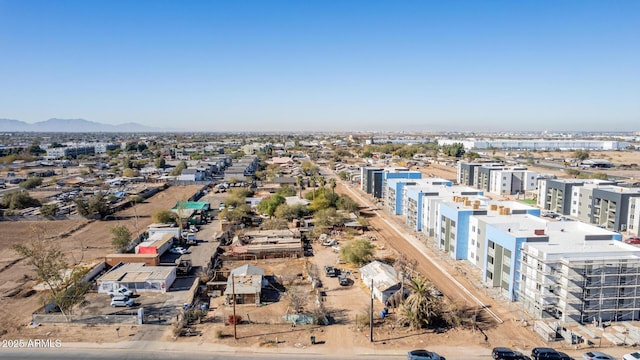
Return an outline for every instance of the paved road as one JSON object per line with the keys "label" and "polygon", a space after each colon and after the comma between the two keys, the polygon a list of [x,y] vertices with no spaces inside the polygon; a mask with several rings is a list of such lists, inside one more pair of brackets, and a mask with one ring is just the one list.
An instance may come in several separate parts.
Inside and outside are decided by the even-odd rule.
{"label": "paved road", "polygon": [[[377,355],[371,354],[344,356],[337,356],[314,354],[289,354],[277,353],[271,354],[244,352],[229,353],[225,352],[221,353],[213,350],[195,352],[173,351],[139,351],[115,349],[101,349],[97,351],[93,349],[62,349],[24,349],[10,350],[0,349],[0,357],[4,360],[59,359],[80,360],[88,359],[139,360],[165,360],[181,359],[198,360],[202,359],[213,360],[222,360],[226,359],[241,360],[263,359],[268,360],[293,359],[317,360],[330,359],[343,360],[360,359],[387,360],[406,359],[406,355]],[[486,355],[477,359],[487,359]]]}

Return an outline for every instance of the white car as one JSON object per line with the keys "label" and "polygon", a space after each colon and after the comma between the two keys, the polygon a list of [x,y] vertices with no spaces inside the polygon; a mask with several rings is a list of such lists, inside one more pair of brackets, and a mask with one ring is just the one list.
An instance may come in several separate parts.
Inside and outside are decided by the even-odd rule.
{"label": "white car", "polygon": [[176,247],[171,249],[170,248],[170,252],[174,254],[179,254],[181,255],[186,254],[188,253],[187,249],[186,249],[182,247]]}
{"label": "white car", "polygon": [[130,307],[134,305],[134,303],[133,299],[131,299],[125,296],[116,296],[112,298],[110,306],[115,307],[122,307],[127,306],[125,307]]}
{"label": "white car", "polygon": [[117,289],[113,289],[107,292],[112,297],[118,296],[122,296],[129,297],[133,295],[133,292],[127,288],[125,287],[121,287]]}
{"label": "white car", "polygon": [[632,352],[634,353],[626,354],[623,356],[623,360],[640,360],[640,352]]}

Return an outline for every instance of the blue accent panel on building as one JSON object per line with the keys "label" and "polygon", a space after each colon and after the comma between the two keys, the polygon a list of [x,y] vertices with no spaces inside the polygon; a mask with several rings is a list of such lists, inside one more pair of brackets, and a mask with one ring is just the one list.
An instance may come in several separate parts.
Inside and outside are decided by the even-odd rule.
{"label": "blue accent panel on building", "polygon": [[440,215],[454,221],[456,225],[455,228],[455,259],[461,260],[463,259],[467,259],[468,255],[469,237],[469,219],[473,212],[471,209],[458,209],[451,206],[448,204],[440,204]]}
{"label": "blue accent panel on building", "polygon": [[[519,286],[516,280],[520,278],[521,265],[520,260],[522,243],[526,242],[526,238],[516,238],[513,234],[496,228],[490,225],[486,226],[486,239],[494,242],[494,243],[511,252],[511,257],[509,265],[510,271],[508,282],[509,286],[509,298],[512,300],[517,300],[517,293]],[[487,260],[486,257],[483,261],[483,280],[486,280]]]}
{"label": "blue accent panel on building", "polygon": [[533,208],[526,210],[526,213],[531,215],[533,216],[540,217],[541,213],[539,208]]}

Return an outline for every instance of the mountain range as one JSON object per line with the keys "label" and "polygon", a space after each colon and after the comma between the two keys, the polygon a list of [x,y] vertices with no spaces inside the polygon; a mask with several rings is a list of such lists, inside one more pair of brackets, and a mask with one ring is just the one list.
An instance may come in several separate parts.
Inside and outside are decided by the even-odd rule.
{"label": "mountain range", "polygon": [[115,125],[104,124],[83,119],[62,119],[52,118],[45,121],[30,123],[18,120],[4,119],[0,119],[0,132],[155,132],[172,131],[170,130],[150,127],[136,123],[127,123]]}

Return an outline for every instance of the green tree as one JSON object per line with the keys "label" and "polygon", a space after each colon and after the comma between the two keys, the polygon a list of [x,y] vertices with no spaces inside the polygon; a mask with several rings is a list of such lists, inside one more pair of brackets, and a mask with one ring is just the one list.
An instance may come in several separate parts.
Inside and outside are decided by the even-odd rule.
{"label": "green tree", "polygon": [[575,153],[575,158],[580,161],[583,161],[589,158],[590,155],[588,151],[586,150],[576,150]]}
{"label": "green tree", "polygon": [[471,162],[479,158],[481,156],[476,152],[475,152],[469,151],[471,152],[466,152],[465,155],[464,155],[467,160]]}
{"label": "green tree", "polygon": [[41,185],[42,183],[42,179],[41,177],[33,176],[35,177],[30,177],[26,180],[20,183],[19,186],[25,189],[33,189]]}
{"label": "green tree", "polygon": [[26,242],[13,245],[12,249],[22,256],[26,258],[27,264],[31,266],[35,269],[37,280],[45,284],[51,291],[46,293],[44,298],[45,304],[54,301],[64,316],[70,313],[75,305],[83,301],[85,294],[89,287],[87,283],[81,282],[87,271],[86,267],[74,266],[68,276],[66,276],[68,268],[64,253],[52,242],[48,238],[44,225],[39,226],[37,225],[30,228],[31,237]]}
{"label": "green tree", "polygon": [[362,239],[358,239],[347,244],[342,247],[340,251],[341,258],[348,262],[357,266],[361,266],[369,262],[372,258],[374,254],[374,246],[369,241]]}
{"label": "green tree", "polygon": [[288,224],[286,220],[285,219],[271,218],[272,219],[267,219],[260,225],[260,229],[265,230],[283,230],[288,229]]}
{"label": "green tree", "polygon": [[441,317],[442,309],[441,302],[438,297],[433,294],[431,283],[426,279],[420,276],[416,276],[411,279],[408,285],[410,293],[400,308],[398,322],[404,326],[408,326],[413,329],[421,329],[428,325],[432,324]]}
{"label": "green tree", "polygon": [[118,225],[110,228],[109,230],[112,235],[112,244],[117,252],[122,252],[126,250],[131,240],[131,233],[128,228],[122,225]]}
{"label": "green tree", "polygon": [[130,168],[125,168],[122,173],[124,177],[137,177],[141,174],[140,173],[138,170]]}
{"label": "green tree", "polygon": [[77,210],[80,215],[87,218],[92,218],[97,217],[101,219],[105,218],[106,216],[110,214],[111,210],[106,194],[101,192],[91,197],[84,197],[76,198],[75,201]]}
{"label": "green tree", "polygon": [[281,204],[285,203],[285,198],[279,195],[273,195],[264,199],[258,203],[257,208],[260,213],[270,216],[273,216],[277,207]]}
{"label": "green tree", "polygon": [[160,169],[164,169],[166,165],[166,160],[162,157],[159,156],[155,161],[155,164],[156,168]]}
{"label": "green tree", "polygon": [[331,204],[329,200],[326,197],[322,196],[315,196],[313,200],[311,202],[309,206],[309,207],[313,213],[326,209],[331,208]]}
{"label": "green tree", "polygon": [[155,223],[164,224],[172,223],[176,221],[177,215],[175,212],[168,210],[158,210],[153,213],[152,218]]}
{"label": "green tree", "polygon": [[36,199],[31,197],[28,192],[24,191],[17,191],[11,193],[5,194],[2,198],[2,207],[11,210],[18,210],[27,208],[32,207],[37,207],[41,206],[40,201]]}
{"label": "green tree", "polygon": [[335,208],[326,208],[317,211],[314,215],[314,228],[318,228],[321,231],[327,228],[344,224],[344,218],[341,214],[337,212]]}
{"label": "green tree", "polygon": [[343,195],[341,196],[340,196],[336,203],[336,205],[338,209],[356,213],[358,211],[359,207],[358,203],[357,203],[347,195]]}
{"label": "green tree", "polygon": [[287,186],[282,186],[276,190],[275,194],[284,197],[295,196],[296,194],[295,188]]}
{"label": "green tree", "polygon": [[55,216],[58,212],[59,211],[59,207],[57,204],[53,203],[51,204],[45,204],[40,207],[40,213],[42,216],[49,217]]}
{"label": "green tree", "polygon": [[338,173],[338,175],[340,178],[340,179],[345,181],[349,180],[349,175],[346,171],[342,171]]}
{"label": "green tree", "polygon": [[171,176],[178,176],[183,172],[181,171],[187,168],[187,165],[185,161],[181,161],[170,173]]}
{"label": "green tree", "polygon": [[306,161],[301,164],[301,168],[305,175],[310,176],[314,176],[318,174],[319,172],[319,167],[312,162],[310,161]]}

